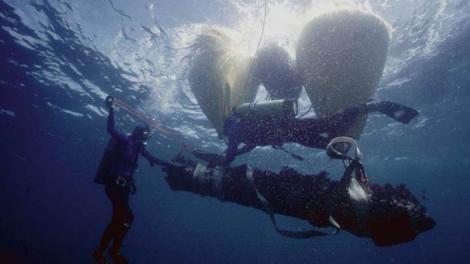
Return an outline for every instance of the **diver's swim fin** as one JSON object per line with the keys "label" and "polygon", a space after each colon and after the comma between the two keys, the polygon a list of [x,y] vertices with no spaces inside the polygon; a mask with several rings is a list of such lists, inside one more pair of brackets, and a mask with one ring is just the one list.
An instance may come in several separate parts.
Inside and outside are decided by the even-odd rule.
{"label": "diver's swim fin", "polygon": [[377,110],[382,113],[402,123],[408,124],[410,121],[418,115],[418,111],[404,105],[387,101],[377,102]]}

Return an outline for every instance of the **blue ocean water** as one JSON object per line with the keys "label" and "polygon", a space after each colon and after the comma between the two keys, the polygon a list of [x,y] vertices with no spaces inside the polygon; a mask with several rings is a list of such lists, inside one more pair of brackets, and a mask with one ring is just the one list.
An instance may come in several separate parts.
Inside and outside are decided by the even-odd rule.
{"label": "blue ocean water", "polygon": [[[103,100],[108,93],[118,97],[184,135],[186,141],[197,147],[220,152],[224,147],[197,105],[186,80],[188,52],[185,48],[202,24],[213,24],[241,29],[245,20],[254,19],[255,28],[261,27],[264,1],[168,0],[143,1],[108,0],[80,1],[48,0],[0,0],[0,130],[1,170],[0,183],[0,256],[15,256],[22,263],[91,263],[90,257],[110,216],[111,208],[101,186],[94,184],[92,180],[108,138],[105,128],[106,112]],[[268,1],[272,13],[282,12],[267,22],[267,37],[288,38],[274,22],[283,15],[337,5],[353,5],[371,9],[391,24],[393,32],[387,65],[376,97],[406,104],[420,110],[419,119],[406,126],[394,123],[381,116],[371,116],[359,143],[365,155],[364,162],[371,180],[378,183],[406,184],[421,200],[437,223],[434,229],[420,235],[412,242],[385,248],[377,247],[368,239],[356,237],[345,232],[335,236],[304,240],[294,240],[278,235],[263,212],[209,198],[170,190],[159,168],[150,168],[144,160],[137,171],[138,193],[130,199],[136,219],[126,240],[123,252],[134,263],[444,263],[467,263],[470,256],[470,139],[470,73],[470,3],[465,0],[297,1]],[[236,162],[278,171],[285,164],[311,174],[327,169],[333,177],[340,178],[341,166],[325,157],[324,152],[290,145],[286,147],[305,157],[307,161],[299,162],[282,152],[267,148],[257,149]],[[162,159],[170,159],[181,150],[179,143],[155,134],[148,144],[148,149]],[[123,112],[118,112],[119,126],[127,132],[137,122]],[[280,223],[291,228],[306,227],[302,221],[280,217]],[[253,29],[251,37],[257,41],[259,32]]]}

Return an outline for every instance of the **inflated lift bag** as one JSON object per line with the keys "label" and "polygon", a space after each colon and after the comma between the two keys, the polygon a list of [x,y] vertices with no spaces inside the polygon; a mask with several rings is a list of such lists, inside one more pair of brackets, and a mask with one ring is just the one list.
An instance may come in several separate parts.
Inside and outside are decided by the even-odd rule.
{"label": "inflated lift bag", "polygon": [[188,77],[191,89],[197,101],[203,112],[214,127],[219,135],[221,135],[224,120],[236,105],[253,101],[256,95],[258,85],[253,84],[251,80],[250,69],[252,62],[252,58],[250,57],[246,48],[241,47],[240,43],[231,38],[228,33],[228,29],[215,27],[211,27],[204,30],[202,34],[196,39],[194,47],[195,54],[192,59],[192,63]]}
{"label": "inflated lift bag", "polygon": [[[366,11],[345,9],[323,14],[311,20],[304,28],[296,48],[296,60],[298,70],[303,79],[306,91],[318,116],[329,116],[342,109],[367,102],[374,94],[383,72],[389,45],[389,31],[385,22],[378,16]],[[355,125],[343,136],[358,138],[365,124],[366,116],[357,119]]]}

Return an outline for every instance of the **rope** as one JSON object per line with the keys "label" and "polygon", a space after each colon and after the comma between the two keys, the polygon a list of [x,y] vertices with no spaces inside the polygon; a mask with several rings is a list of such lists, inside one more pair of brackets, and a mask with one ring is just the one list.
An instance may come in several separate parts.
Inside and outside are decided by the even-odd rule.
{"label": "rope", "polygon": [[253,65],[253,63],[257,57],[258,54],[261,46],[261,43],[263,39],[265,31],[266,20],[267,16],[267,0],[265,0],[264,3],[264,15],[263,19],[262,28],[261,34],[258,42],[257,47],[255,54],[254,59],[252,63]]}
{"label": "rope", "polygon": [[[265,0],[264,3],[264,14],[262,26],[261,34],[257,44],[257,46],[254,57],[253,56],[253,61],[250,63],[248,75],[245,81],[244,85],[244,89],[245,91],[248,85],[248,81],[252,79],[253,66],[256,61],[261,45],[262,41],[264,37],[265,29],[267,14],[267,6],[268,8],[267,0]],[[241,99],[242,98],[239,98],[237,103],[235,104],[237,105],[240,103]]]}
{"label": "rope", "polygon": [[124,110],[133,116],[140,119],[152,128],[166,136],[176,142],[180,144],[183,149],[188,152],[192,152],[195,148],[179,139],[178,135],[176,132],[169,130],[161,125],[154,119],[149,117],[142,112],[135,109],[126,103],[118,99],[111,97],[111,99],[106,100],[112,100],[112,103],[117,106]]}
{"label": "rope", "polygon": [[127,112],[135,117],[136,117],[142,120],[148,125],[158,131],[168,136],[173,137],[174,135],[175,134],[163,127],[159,124],[153,119],[148,117],[143,113],[133,108],[126,103],[118,99],[114,98],[113,100],[113,104],[114,104]]}

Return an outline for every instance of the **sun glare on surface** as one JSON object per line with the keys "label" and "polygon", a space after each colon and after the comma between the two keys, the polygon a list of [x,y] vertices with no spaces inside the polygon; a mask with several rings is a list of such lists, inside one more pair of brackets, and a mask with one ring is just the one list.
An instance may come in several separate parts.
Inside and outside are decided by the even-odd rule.
{"label": "sun glare on surface", "polygon": [[[337,9],[346,8],[358,8],[357,2],[349,1],[335,1],[331,0],[309,1],[304,1],[304,4],[292,4],[292,1],[285,0],[281,1],[271,1],[267,0],[266,18],[265,15],[265,5],[264,1],[258,1],[256,5],[243,5],[238,3],[234,5],[238,12],[240,17],[239,22],[234,29],[239,32],[243,39],[245,48],[250,51],[251,56],[255,54],[261,38],[261,46],[265,44],[273,42],[278,44],[287,49],[291,56],[294,56],[297,40],[305,24],[309,22],[312,18],[320,14]],[[264,33],[263,30],[263,22],[264,24]]]}
{"label": "sun glare on surface", "polygon": [[[234,28],[240,32],[246,43],[246,47],[250,52],[251,56],[255,54],[261,38],[261,45],[273,42],[278,44],[287,49],[292,56],[294,55],[295,45],[304,25],[314,16],[335,8],[335,5],[328,1],[315,1],[315,3],[302,6],[292,4],[291,1],[267,1],[266,18],[265,11],[264,1],[260,1],[257,6],[237,6],[240,16],[239,24]],[[263,31],[263,22],[264,24],[264,34]]]}

